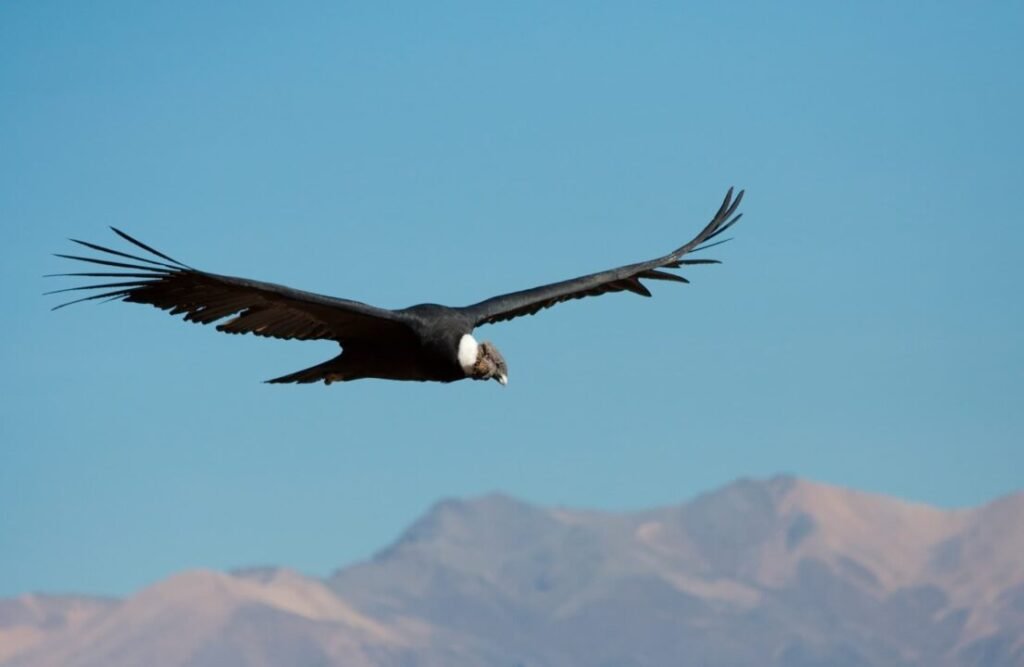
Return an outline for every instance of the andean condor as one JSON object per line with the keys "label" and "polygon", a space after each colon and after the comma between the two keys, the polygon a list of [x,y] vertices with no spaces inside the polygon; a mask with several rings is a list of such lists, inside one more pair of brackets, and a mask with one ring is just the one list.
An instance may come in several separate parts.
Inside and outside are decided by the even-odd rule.
{"label": "andean condor", "polygon": [[[149,304],[193,322],[208,324],[231,317],[216,326],[219,331],[297,340],[336,340],[344,350],[338,356],[312,367],[273,379],[269,383],[329,383],[366,378],[449,382],[464,379],[508,381],[507,363],[491,342],[478,343],[471,334],[476,327],[534,313],[564,301],[622,291],[651,296],[641,279],[689,282],[682,276],[664,271],[688,265],[719,263],[715,260],[686,256],[724,241],[711,242],[742,217],[736,213],[744,191],[734,197],[732,187],[709,224],[691,241],[662,257],[535,288],[497,296],[463,308],[426,303],[398,310],[381,309],[364,303],[301,291],[280,285],[199,271],[179,262],[113,227],[116,234],[153,257],[143,257],[75,239],[71,241],[106,255],[95,257],[57,254],[63,258],[112,267],[120,271],[84,272],[52,275],[121,279],[116,281],[57,290],[48,294],[78,290],[99,291],[80,299],[58,305],[55,309],[83,301],[102,299]],[[112,256],[133,262],[117,261]]]}

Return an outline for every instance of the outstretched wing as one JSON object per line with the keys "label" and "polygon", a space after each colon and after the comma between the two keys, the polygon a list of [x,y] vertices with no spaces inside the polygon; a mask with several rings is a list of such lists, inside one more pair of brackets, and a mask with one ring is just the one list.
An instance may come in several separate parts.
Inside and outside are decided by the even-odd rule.
{"label": "outstretched wing", "polygon": [[461,309],[477,326],[533,314],[561,302],[613,292],[628,291],[648,297],[652,295],[640,279],[664,280],[688,283],[687,279],[677,274],[666,272],[661,269],[676,269],[690,265],[719,263],[718,260],[684,258],[690,253],[717,245],[725,240],[711,242],[738,221],[742,215],[735,213],[743,197],[743,190],[734,197],[730,187],[721,206],[708,225],[693,239],[668,255],[658,258],[535,288],[494,297]]}
{"label": "outstretched wing", "polygon": [[192,322],[210,324],[231,317],[217,326],[218,331],[237,334],[246,333],[283,339],[328,339],[340,342],[371,339],[378,340],[410,336],[411,331],[405,319],[397,313],[358,302],[310,293],[275,284],[209,273],[191,268],[148,246],[115,228],[111,229],[123,239],[151,255],[145,257],[74,239],[75,243],[101,253],[98,257],[58,254],[59,257],[103,266],[105,270],[50,275],[116,279],[112,281],[57,290],[46,294],[84,291],[89,295],[56,306],[54,310],[79,302],[104,299],[149,304]]}

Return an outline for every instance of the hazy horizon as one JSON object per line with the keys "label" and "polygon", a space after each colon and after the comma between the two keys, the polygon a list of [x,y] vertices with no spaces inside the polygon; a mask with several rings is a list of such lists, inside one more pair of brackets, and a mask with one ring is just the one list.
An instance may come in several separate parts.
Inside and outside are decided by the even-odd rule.
{"label": "hazy horizon", "polygon": [[[622,515],[635,515],[666,510],[691,503],[700,498],[722,492],[726,489],[745,484],[767,485],[792,482],[828,487],[836,491],[865,494],[887,500],[945,511],[976,510],[1024,494],[1024,485],[983,501],[975,505],[950,507],[941,507],[916,499],[832,484],[787,473],[779,473],[763,477],[739,477],[717,486],[698,490],[691,495],[673,502],[656,505],[612,509],[563,504],[546,506],[498,489],[462,497],[442,496],[425,506],[393,534],[364,555],[333,565],[322,571],[303,570],[288,563],[266,562],[240,562],[221,567],[202,566],[181,568],[150,581],[142,582],[140,587],[150,586],[170,576],[179,576],[183,571],[208,570],[232,574],[269,569],[281,569],[290,570],[312,578],[326,578],[339,571],[371,561],[373,557],[385,552],[401,539],[410,528],[448,503],[467,504],[480,503],[492,499],[506,500],[531,507],[574,512],[603,513]],[[0,598],[10,598],[27,594],[52,595],[92,596],[118,599],[138,592],[139,587],[122,592],[75,590],[28,590],[11,593],[0,593]]]}
{"label": "hazy horizon", "polygon": [[348,667],[562,665],[696,665],[716,667],[839,665],[889,667],[923,664],[947,667],[1011,667],[1024,659],[1024,522],[1024,491],[972,510],[947,510],[793,477],[744,479],[713,489],[686,503],[629,513],[536,506],[505,495],[446,500],[428,509],[372,558],[315,578],[283,567],[248,568],[225,572],[199,568],[176,572],[120,600],[35,596],[0,600],[0,664],[11,667],[199,667],[295,665],[344,665]]}

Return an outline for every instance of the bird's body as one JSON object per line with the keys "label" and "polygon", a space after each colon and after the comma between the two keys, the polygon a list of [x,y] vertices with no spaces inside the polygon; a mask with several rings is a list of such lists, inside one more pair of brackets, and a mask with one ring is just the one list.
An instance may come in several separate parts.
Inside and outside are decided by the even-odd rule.
{"label": "bird's body", "polygon": [[397,312],[408,321],[409,335],[406,340],[395,340],[381,345],[382,341],[354,341],[345,346],[342,354],[319,365],[268,381],[275,383],[324,381],[328,383],[366,378],[414,381],[431,381],[450,382],[467,378],[467,373],[459,358],[459,345],[464,336],[471,336],[472,323],[455,309],[435,304],[420,304]]}
{"label": "bird's body", "polygon": [[267,382],[276,383],[340,382],[366,378],[396,380],[450,382],[463,379],[494,380],[506,385],[509,374],[504,359],[491,342],[478,343],[472,335],[476,327],[535,313],[560,302],[622,290],[650,296],[641,279],[689,282],[684,277],[664,271],[688,265],[718,263],[714,260],[687,258],[688,253],[715,245],[709,242],[740,219],[735,212],[743,195],[742,191],[733,199],[731,189],[711,222],[690,242],[663,257],[544,286],[494,297],[463,308],[424,303],[395,311],[355,301],[319,295],[269,283],[199,271],[177,261],[114,228],[117,234],[153,257],[140,256],[73,239],[75,243],[106,254],[100,257],[57,256],[118,269],[57,275],[115,278],[119,281],[68,289],[100,291],[57,307],[88,300],[105,299],[149,304],[203,325],[220,321],[216,329],[228,333],[245,333],[285,339],[330,339],[340,343],[343,353],[320,364]]}

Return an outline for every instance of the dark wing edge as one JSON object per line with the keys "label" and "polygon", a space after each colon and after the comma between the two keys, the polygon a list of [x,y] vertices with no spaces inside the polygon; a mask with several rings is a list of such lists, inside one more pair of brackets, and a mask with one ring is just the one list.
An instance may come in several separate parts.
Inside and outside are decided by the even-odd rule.
{"label": "dark wing edge", "polygon": [[280,285],[209,273],[194,269],[156,250],[118,229],[110,227],[117,235],[153,257],[146,257],[75,239],[70,241],[101,254],[95,257],[55,253],[60,258],[97,265],[105,268],[95,271],[49,274],[45,277],[110,278],[116,280],[49,291],[46,295],[82,291],[89,295],[54,306],[53,311],[84,301],[121,301],[153,305],[174,315],[183,315],[186,321],[209,324],[232,317],[216,326],[219,331],[236,334],[248,333],[273,338],[306,340],[325,339],[343,342],[347,339],[384,338],[408,335],[408,324],[400,314],[358,302],[305,292]]}
{"label": "dark wing edge", "polygon": [[743,215],[736,212],[745,192],[740,190],[733,198],[734,188],[729,189],[720,207],[711,220],[697,236],[671,253],[662,257],[539,287],[497,296],[461,309],[477,326],[509,320],[519,316],[531,315],[561,302],[614,292],[628,291],[647,297],[652,294],[640,280],[645,279],[689,283],[685,277],[663,269],[680,269],[685,266],[721,263],[717,260],[685,258],[686,255],[708,249],[729,240],[717,238],[734,225]]}

